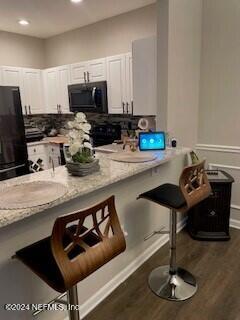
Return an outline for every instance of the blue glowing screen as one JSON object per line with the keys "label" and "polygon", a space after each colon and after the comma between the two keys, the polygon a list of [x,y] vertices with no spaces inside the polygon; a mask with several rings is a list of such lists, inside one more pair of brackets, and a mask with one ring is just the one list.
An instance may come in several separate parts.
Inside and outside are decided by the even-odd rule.
{"label": "blue glowing screen", "polygon": [[154,150],[164,150],[165,148],[165,133],[163,132],[141,132],[139,135],[139,148],[141,151]]}

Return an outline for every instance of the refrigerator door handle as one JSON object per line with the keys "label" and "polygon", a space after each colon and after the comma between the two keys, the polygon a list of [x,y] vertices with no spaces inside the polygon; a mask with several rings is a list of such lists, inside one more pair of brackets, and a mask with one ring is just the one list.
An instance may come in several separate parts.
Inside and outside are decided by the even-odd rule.
{"label": "refrigerator door handle", "polygon": [[0,170],[0,173],[3,173],[11,171],[15,169],[17,169],[25,166],[25,164],[23,164],[21,165],[16,166],[9,168]]}

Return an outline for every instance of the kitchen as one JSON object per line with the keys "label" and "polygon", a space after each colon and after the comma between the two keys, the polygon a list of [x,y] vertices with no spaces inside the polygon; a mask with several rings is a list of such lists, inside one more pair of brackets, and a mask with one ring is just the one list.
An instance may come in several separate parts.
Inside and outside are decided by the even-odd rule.
{"label": "kitchen", "polygon": [[[236,244],[238,222],[236,198],[238,184],[234,183],[232,199],[231,191],[236,163],[221,166],[213,155],[218,146],[208,147],[200,138],[207,130],[204,126],[208,119],[202,101],[205,47],[201,44],[210,33],[203,33],[202,21],[212,12],[204,0],[184,0],[181,4],[175,0],[146,0],[120,1],[101,0],[101,7],[98,0],[56,0],[52,1],[2,0],[0,4],[0,237],[1,244],[0,265],[0,318],[12,320],[44,319],[48,320],[111,319],[156,319],[161,316],[168,320],[190,318],[194,320],[205,320],[201,306],[205,305],[211,313],[211,301],[204,303],[204,292],[211,293],[221,274],[209,272],[216,266],[214,258],[208,266],[205,262],[207,255],[220,256],[218,266],[233,258],[226,249]],[[232,238],[231,242],[206,242],[201,247],[194,219],[199,213],[194,211],[191,219],[187,216],[187,211],[216,195],[214,188],[219,188],[219,183],[228,190],[221,214],[217,218],[210,204],[206,205],[210,213],[202,227],[208,228],[209,219],[216,219],[212,231],[199,230],[207,240],[228,240]],[[180,244],[177,259],[189,271],[176,267],[176,237]],[[187,304],[174,302],[189,299],[190,312]],[[170,300],[169,305],[165,307],[163,298]],[[199,306],[199,318],[193,311]],[[204,162],[198,159],[207,159],[204,171]],[[221,169],[228,171],[225,177]],[[168,255],[170,242],[170,262]]]}

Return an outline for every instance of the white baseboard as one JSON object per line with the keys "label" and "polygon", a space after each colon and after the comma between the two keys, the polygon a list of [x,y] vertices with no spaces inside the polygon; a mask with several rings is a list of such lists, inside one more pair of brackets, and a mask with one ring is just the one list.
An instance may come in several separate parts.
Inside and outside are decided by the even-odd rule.
{"label": "white baseboard", "polygon": [[231,219],[230,220],[230,227],[238,229],[240,229],[240,221],[239,220]]}
{"label": "white baseboard", "polygon": [[[80,307],[80,311],[81,319],[85,317],[88,314],[99,304],[119,286],[123,282],[133,273],[146,261],[157,251],[166,243],[170,240],[168,235],[163,235],[157,240],[141,254],[129,265],[119,273],[115,277],[99,290],[88,300]],[[185,227],[186,223],[187,217],[186,217],[180,221],[177,226],[177,232],[181,231]],[[65,320],[69,320],[66,317]]]}

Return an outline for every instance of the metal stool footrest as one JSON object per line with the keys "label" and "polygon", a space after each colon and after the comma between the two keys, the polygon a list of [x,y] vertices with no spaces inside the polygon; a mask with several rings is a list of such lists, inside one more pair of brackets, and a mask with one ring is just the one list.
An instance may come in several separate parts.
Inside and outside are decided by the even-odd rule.
{"label": "metal stool footrest", "polygon": [[145,237],[144,240],[145,241],[149,240],[150,238],[156,235],[162,234],[162,235],[171,233],[168,231],[164,231],[165,227],[162,227],[160,230],[154,231],[150,234]]}

